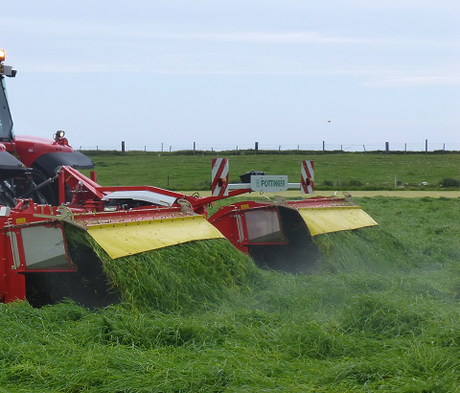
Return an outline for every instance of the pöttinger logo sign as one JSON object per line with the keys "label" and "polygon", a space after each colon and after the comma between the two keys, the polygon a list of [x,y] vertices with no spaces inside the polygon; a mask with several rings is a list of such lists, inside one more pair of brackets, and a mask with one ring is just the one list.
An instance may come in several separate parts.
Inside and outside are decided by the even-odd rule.
{"label": "p\u00f6ttinger logo sign", "polygon": [[275,192],[284,191],[288,189],[288,175],[278,175],[280,176],[272,175],[251,175],[251,189],[254,191],[271,192]]}

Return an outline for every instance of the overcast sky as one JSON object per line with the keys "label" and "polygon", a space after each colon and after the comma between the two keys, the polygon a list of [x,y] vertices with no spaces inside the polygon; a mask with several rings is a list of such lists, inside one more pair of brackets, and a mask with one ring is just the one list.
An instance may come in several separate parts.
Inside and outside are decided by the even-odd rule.
{"label": "overcast sky", "polygon": [[2,3],[0,27],[0,48],[7,50],[6,63],[19,71],[16,78],[6,80],[16,134],[51,137],[56,130],[63,129],[72,145],[77,148],[119,149],[122,141],[131,149],[190,149],[196,141],[196,149],[252,148],[257,141],[262,149],[321,148],[324,140],[327,149],[340,148],[347,150],[383,149],[387,141],[392,149],[422,150],[427,139],[430,149],[460,150],[460,0],[329,0],[319,1],[297,0],[163,0],[100,1],[94,0],[15,0]]}

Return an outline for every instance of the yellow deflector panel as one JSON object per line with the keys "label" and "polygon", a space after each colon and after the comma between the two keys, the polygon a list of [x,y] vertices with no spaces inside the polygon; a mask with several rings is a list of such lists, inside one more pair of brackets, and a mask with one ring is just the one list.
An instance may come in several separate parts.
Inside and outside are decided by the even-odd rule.
{"label": "yellow deflector panel", "polygon": [[315,208],[300,208],[299,212],[310,230],[311,236],[328,233],[354,229],[371,226],[378,225],[377,223],[358,206],[343,206],[339,207]]}
{"label": "yellow deflector panel", "polygon": [[88,227],[88,232],[95,240],[108,254],[113,259],[135,254],[151,250],[196,240],[203,240],[225,237],[211,224],[204,217],[200,216],[188,216],[171,219],[160,219],[156,220],[109,224]]}

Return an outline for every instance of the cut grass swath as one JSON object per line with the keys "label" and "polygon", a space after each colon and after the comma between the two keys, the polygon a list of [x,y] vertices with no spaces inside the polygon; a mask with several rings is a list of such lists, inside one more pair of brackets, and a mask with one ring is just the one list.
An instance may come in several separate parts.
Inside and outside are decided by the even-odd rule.
{"label": "cut grass swath", "polygon": [[190,242],[182,244],[115,259],[111,259],[101,247],[86,232],[73,228],[66,228],[66,237],[72,257],[76,264],[101,264],[104,272],[113,288],[119,291],[123,300],[137,309],[155,309],[164,312],[192,311],[210,305],[251,287],[259,272],[251,259],[233,247],[227,240],[219,239]]}
{"label": "cut grass swath", "polygon": [[408,251],[399,240],[381,228],[377,227],[362,228],[351,231],[342,231],[313,237],[314,242],[318,247],[320,251],[320,256],[314,271],[330,272],[363,270],[374,271],[382,271],[391,268],[406,269],[409,267],[407,255]]}

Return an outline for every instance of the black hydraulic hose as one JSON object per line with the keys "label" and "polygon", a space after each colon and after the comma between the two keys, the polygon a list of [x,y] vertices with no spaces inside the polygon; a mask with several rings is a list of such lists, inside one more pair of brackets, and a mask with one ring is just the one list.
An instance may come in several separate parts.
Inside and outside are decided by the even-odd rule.
{"label": "black hydraulic hose", "polygon": [[35,187],[21,195],[18,199],[22,199],[28,197],[37,191],[50,183],[51,183],[58,179],[59,175],[60,174],[56,174],[56,175],[35,186]]}
{"label": "black hydraulic hose", "polygon": [[8,136],[8,139],[12,147],[14,154],[13,154],[19,161],[20,159],[12,139],[11,136]]}

